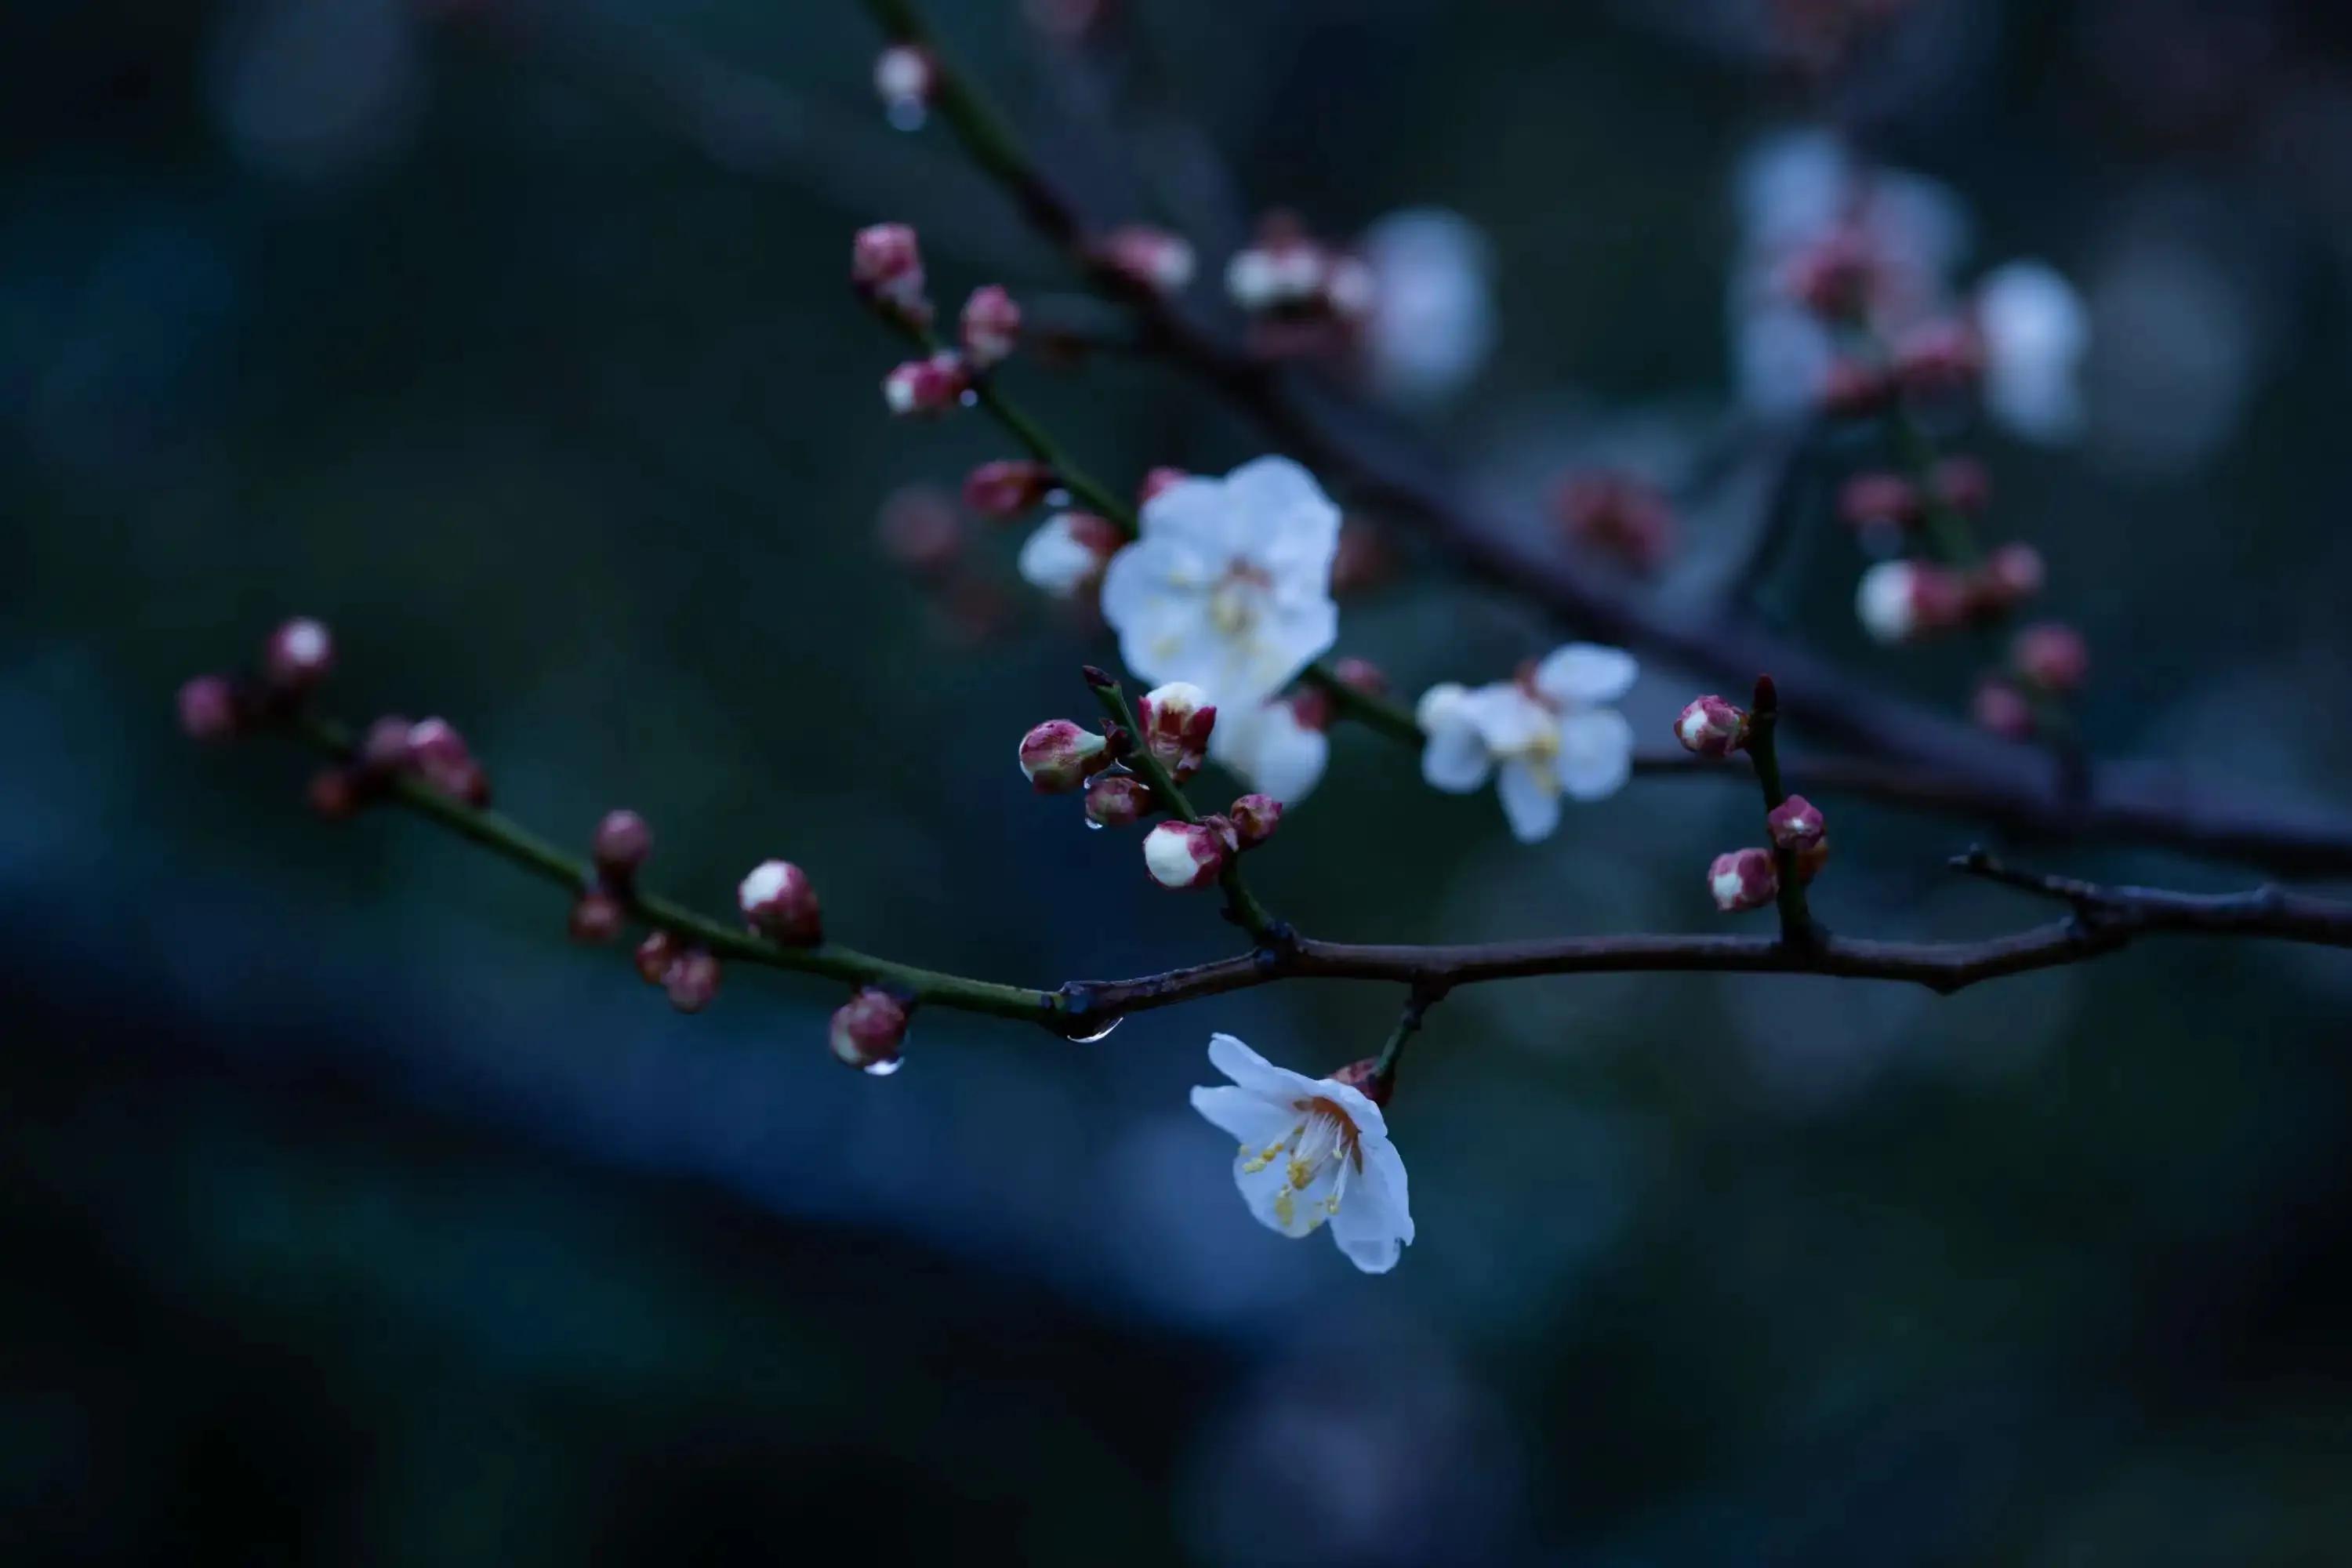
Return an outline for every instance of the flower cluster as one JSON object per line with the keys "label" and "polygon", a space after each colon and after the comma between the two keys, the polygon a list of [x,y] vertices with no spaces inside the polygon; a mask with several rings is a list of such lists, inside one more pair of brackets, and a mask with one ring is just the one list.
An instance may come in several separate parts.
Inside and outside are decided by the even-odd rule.
{"label": "flower cluster", "polygon": [[873,310],[929,345],[929,353],[891,368],[881,384],[886,405],[893,415],[928,416],[977,402],[979,376],[1010,356],[1019,342],[1023,312],[1010,293],[1000,285],[982,286],[969,296],[958,320],[960,347],[940,346],[929,334],[934,313],[917,234],[909,226],[893,223],[872,226],[857,232],[853,240],[851,268],[852,287]]}
{"label": "flower cluster", "polygon": [[1255,243],[1234,254],[1225,271],[1227,295],[1251,320],[1253,346],[1262,356],[1272,357],[1348,352],[1371,314],[1376,300],[1374,273],[1362,259],[1317,241],[1292,215],[1276,212],[1263,218]]}
{"label": "flower cluster", "polygon": [[1546,839],[1559,824],[1562,795],[1584,803],[1612,795],[1631,776],[1633,744],[1633,728],[1612,705],[1631,689],[1638,671],[1633,658],[1621,649],[1579,643],[1563,646],[1508,680],[1473,689],[1448,683],[1431,688],[1420,700],[1416,716],[1425,737],[1422,772],[1431,786],[1451,793],[1473,793],[1493,777],[1510,829],[1523,843]]}
{"label": "flower cluster", "polygon": [[1562,529],[1572,543],[1641,575],[1656,572],[1674,552],[1679,531],[1674,505],[1661,489],[1638,475],[1615,468],[1580,469],[1564,477],[1554,489],[1553,509]]}

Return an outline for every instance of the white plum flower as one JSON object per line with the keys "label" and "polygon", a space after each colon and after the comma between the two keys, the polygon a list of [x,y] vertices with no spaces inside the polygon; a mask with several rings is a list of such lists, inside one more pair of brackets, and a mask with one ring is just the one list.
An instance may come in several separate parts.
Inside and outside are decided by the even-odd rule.
{"label": "white plum flower", "polygon": [[1630,778],[1634,738],[1631,724],[1609,704],[1622,697],[1634,682],[1638,666],[1623,650],[1580,643],[1563,646],[1539,662],[1523,680],[1495,683],[1474,689],[1448,683],[1433,688],[1422,698],[1416,715],[1426,738],[1423,762],[1424,778],[1433,787],[1450,793],[1471,794],[1493,777],[1513,835],[1524,843],[1540,841],[1558,826],[1562,795],[1582,802],[1601,799],[1617,791]]}
{"label": "white plum flower", "polygon": [[1240,1142],[1234,1175],[1244,1200],[1261,1223],[1294,1239],[1310,1235],[1328,1221],[1338,1247],[1360,1269],[1371,1273],[1388,1272],[1414,1237],[1404,1163],[1387,1134],[1382,1110],[1361,1090],[1336,1079],[1315,1079],[1270,1063],[1234,1036],[1217,1034],[1209,1044],[1209,1059],[1233,1084],[1192,1089],[1193,1109]]}
{"label": "white plum flower", "polygon": [[1329,745],[1326,733],[1302,721],[1293,701],[1279,698],[1249,710],[1230,713],[1221,710],[1209,743],[1209,757],[1242,778],[1251,788],[1289,805],[1304,799],[1320,779],[1328,763]]}
{"label": "white plum flower", "polygon": [[1995,269],[1981,281],[1977,297],[1977,320],[1985,347],[1985,397],[1988,413],[2018,436],[2045,443],[2062,443],[2079,434],[2083,418],[2077,376],[2089,338],[2088,312],[2079,294],[2063,276],[2044,263],[2020,260]]}
{"label": "white plum flower", "polygon": [[1361,249],[1370,284],[1367,348],[1375,382],[1383,392],[1403,402],[1434,402],[1459,389],[1486,362],[1496,332],[1490,249],[1483,234],[1461,216],[1438,208],[1412,208],[1389,215],[1364,234]]}
{"label": "white plum flower", "polygon": [[1141,509],[1139,537],[1113,558],[1104,578],[1100,607],[1119,637],[1122,658],[1132,672],[1149,682],[1186,681],[1202,687],[1223,714],[1253,710],[1284,687],[1336,640],[1338,612],[1328,586],[1341,515],[1306,470],[1288,459],[1269,457],[1244,465],[1223,479],[1187,478],[1159,490]]}

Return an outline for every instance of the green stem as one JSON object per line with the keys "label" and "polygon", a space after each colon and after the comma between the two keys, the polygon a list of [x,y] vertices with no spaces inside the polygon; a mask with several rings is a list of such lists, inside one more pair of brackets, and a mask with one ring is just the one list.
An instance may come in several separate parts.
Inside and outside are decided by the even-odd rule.
{"label": "green stem", "polygon": [[1386,1088],[1392,1085],[1406,1044],[1422,1027],[1429,999],[1416,991],[1402,1010],[1396,1023],[1374,1062],[1372,1077],[1374,1084]]}
{"label": "green stem", "polygon": [[[639,891],[629,896],[629,908],[644,925],[684,938],[722,958],[828,976],[852,984],[879,986],[924,1002],[1002,1016],[1051,1024],[1064,1008],[1055,993],[988,982],[897,963],[827,942],[808,948],[784,946],[717,921],[658,895]],[[397,804],[575,893],[595,884],[591,868],[498,813],[458,801],[404,773],[390,780],[390,795]],[[349,731],[330,721],[306,716],[294,721],[297,734],[314,749],[344,763],[355,754]]]}
{"label": "green stem", "polygon": [[[1754,765],[1768,816],[1788,799],[1777,756],[1778,691],[1769,677],[1758,678],[1745,748]],[[1776,864],[1777,900],[1783,944],[1801,949],[1818,945],[1821,934],[1811,915],[1795,851],[1775,845],[1772,850]]]}
{"label": "green stem", "polygon": [[[1188,825],[1199,825],[1202,819],[1161,762],[1151,751],[1142,726],[1118,682],[1092,689],[1107,715],[1132,736],[1133,745],[1125,761],[1142,775],[1164,807]],[[1240,871],[1238,852],[1228,853],[1219,879],[1232,918],[1262,944],[1276,941],[1281,925],[1246,887]]]}

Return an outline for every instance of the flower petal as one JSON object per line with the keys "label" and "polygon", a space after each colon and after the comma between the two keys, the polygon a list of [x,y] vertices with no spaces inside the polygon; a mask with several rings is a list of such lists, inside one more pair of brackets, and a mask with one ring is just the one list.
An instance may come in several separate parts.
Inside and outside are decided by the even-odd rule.
{"label": "flower petal", "polygon": [[1555,716],[1514,682],[1491,683],[1470,693],[1465,707],[1489,748],[1499,755],[1529,749],[1545,738],[1555,723]]}
{"label": "flower petal", "polygon": [[1213,1125],[1244,1145],[1255,1149],[1286,1135],[1297,1120],[1297,1112],[1237,1085],[1192,1088],[1191,1094],[1192,1106]]}
{"label": "flower petal", "polygon": [[1244,1089],[1288,1108],[1297,1100],[1314,1098],[1323,1092],[1317,1081],[1270,1062],[1236,1037],[1225,1033],[1213,1034],[1208,1050],[1211,1065]]}
{"label": "flower petal", "polygon": [[1559,722],[1560,749],[1557,760],[1558,779],[1568,795],[1580,801],[1598,800],[1617,792],[1631,777],[1634,736],[1631,724],[1615,710],[1601,709],[1565,715]]}
{"label": "flower petal", "polygon": [[1179,544],[1223,563],[1244,541],[1236,536],[1234,511],[1223,481],[1210,478],[1191,477],[1162,488],[1140,509],[1139,530],[1142,540]]}
{"label": "flower petal", "polygon": [[1548,762],[1521,758],[1506,761],[1497,776],[1497,794],[1514,836],[1522,843],[1534,843],[1548,837],[1557,827],[1560,815],[1559,786]]}
{"label": "flower petal", "polygon": [[1633,657],[1621,649],[1590,643],[1570,643],[1553,651],[1539,663],[1533,677],[1537,689],[1556,703],[1568,708],[1615,702],[1632,688],[1639,670]]}
{"label": "flower petal", "polygon": [[1210,756],[1237,773],[1255,789],[1289,805],[1303,799],[1320,779],[1328,762],[1328,736],[1300,724],[1289,702],[1278,700],[1230,716],[1222,711],[1210,741]]}
{"label": "flower petal", "polygon": [[1402,1247],[1414,1240],[1405,1170],[1401,1155],[1385,1137],[1361,1139],[1362,1168],[1351,1175],[1330,1223],[1335,1244],[1361,1271],[1384,1274],[1397,1264]]}
{"label": "flower petal", "polygon": [[1482,788],[1492,772],[1493,760],[1483,737],[1465,713],[1450,710],[1436,723],[1424,723],[1428,737],[1421,761],[1423,777],[1432,787],[1447,793],[1465,794]]}

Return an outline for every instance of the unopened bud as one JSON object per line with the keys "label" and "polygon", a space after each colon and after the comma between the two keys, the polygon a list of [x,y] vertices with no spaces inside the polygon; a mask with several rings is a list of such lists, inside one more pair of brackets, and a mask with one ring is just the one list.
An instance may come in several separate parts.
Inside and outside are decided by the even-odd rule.
{"label": "unopened bud", "polygon": [[618,897],[603,888],[593,888],[583,892],[575,901],[569,915],[568,931],[572,940],[583,944],[601,945],[611,942],[618,935],[625,921],[625,907]]}
{"label": "unopened bud", "polygon": [[1894,357],[1894,374],[1904,390],[1916,397],[1937,397],[1968,389],[1979,380],[1984,368],[1984,346],[1981,337],[1969,323],[1959,321],[1933,321],[1913,331],[1897,344]]}
{"label": "unopened bud", "polygon": [[1982,574],[1981,589],[1990,607],[2004,613],[2038,595],[2044,586],[2046,573],[2042,557],[2032,545],[2021,542],[2009,542],[1996,548],[1988,558]]}
{"label": "unopened bud", "polygon": [[1241,796],[1233,803],[1226,815],[1236,835],[1238,849],[1247,850],[1265,842],[1273,834],[1286,809],[1282,802],[1265,794],[1253,793]]}
{"label": "unopened bud", "polygon": [[656,930],[648,933],[635,949],[634,962],[642,979],[648,984],[659,984],[680,950],[680,944],[669,932]]}
{"label": "unopened bud", "polygon": [[1036,508],[1059,481],[1050,466],[1029,459],[1003,459],[986,463],[973,468],[963,481],[962,495],[965,506],[980,516],[993,521],[1007,521]]}
{"label": "unopened bud", "polygon": [[2087,675],[2089,663],[2088,647],[2081,633],[2070,626],[2047,621],[2028,626],[2019,632],[2011,649],[2011,667],[2022,681],[2050,692],[2067,693],[2078,689]]}
{"label": "unopened bud", "polygon": [[360,791],[351,771],[343,767],[330,767],[314,773],[307,785],[306,797],[310,808],[323,821],[341,821],[353,815],[361,803]]}
{"label": "unopened bud", "polygon": [[1851,228],[1839,228],[1802,250],[1790,259],[1782,272],[1781,285],[1788,296],[1820,316],[1843,321],[1858,317],[1867,305],[1878,274],[1878,257],[1866,237]]}
{"label": "unopened bud", "polygon": [[407,737],[408,762],[422,779],[444,794],[474,805],[487,805],[490,790],[486,773],[473,758],[462,736],[446,720],[436,717],[421,721],[410,727]]}
{"label": "unopened bud", "polygon": [[608,812],[601,820],[592,838],[592,855],[598,870],[607,878],[625,883],[647,859],[653,844],[649,826],[640,815],[625,808]]}
{"label": "unopened bud", "polygon": [[893,415],[903,416],[934,416],[957,405],[971,384],[969,367],[960,354],[944,351],[923,360],[905,362],[892,369],[882,383],[886,405]]}
{"label": "unopened bud", "polygon": [[916,230],[904,224],[880,224],[859,230],[854,238],[851,268],[852,285],[867,299],[893,308],[913,319],[928,320],[930,310],[924,295],[925,277]]}
{"label": "unopened bud", "polygon": [[1217,710],[1208,703],[1206,693],[1196,685],[1182,681],[1167,683],[1144,695],[1136,708],[1142,732],[1140,741],[1177,783],[1189,779],[1203,763]]}
{"label": "unopened bud", "polygon": [[1745,743],[1749,721],[1746,711],[1720,696],[1709,694],[1696,699],[1685,706],[1675,721],[1675,733],[1685,749],[1702,757],[1719,758],[1727,756]]}
{"label": "unopened bud", "polygon": [[1016,752],[1021,770],[1038,794],[1059,794],[1080,788],[1088,778],[1108,765],[1111,760],[1105,738],[1065,719],[1039,723],[1024,736]]}
{"label": "unopened bud", "polygon": [[216,742],[235,737],[241,725],[240,705],[234,683],[224,676],[207,675],[191,679],[181,687],[177,695],[177,717],[182,731],[188,738],[204,742]]}
{"label": "unopened bud", "polygon": [[297,693],[309,691],[318,686],[331,669],[335,657],[331,634],[320,621],[302,616],[284,623],[269,637],[264,650],[264,669],[270,685],[280,691]]}
{"label": "unopened bud", "polygon": [[1100,265],[1135,285],[1166,295],[1180,292],[1189,285],[1196,269],[1193,247],[1180,237],[1145,226],[1129,226],[1113,230],[1097,243],[1094,251]]}
{"label": "unopened bud", "polygon": [[828,1036],[829,1047],[839,1061],[875,1076],[885,1076],[899,1064],[908,1022],[907,1008],[895,997],[877,988],[862,989],[833,1013]]}
{"label": "unopened bud", "polygon": [[1955,455],[1937,463],[1933,472],[1933,489],[1945,504],[1958,511],[1972,515],[1983,512],[1990,504],[1992,489],[1990,472],[1981,460],[1969,455]]}
{"label": "unopened bud", "polygon": [[894,128],[911,131],[921,127],[937,84],[936,63],[928,50],[917,45],[897,44],[884,49],[877,58],[874,72],[874,87]]}
{"label": "unopened bud", "polygon": [[1099,827],[1128,826],[1161,809],[1149,784],[1132,774],[1100,774],[1087,783],[1084,805],[1087,819]]}
{"label": "unopened bud", "polygon": [[1646,573],[1656,569],[1674,552],[1679,531],[1673,505],[1662,490],[1636,474],[1614,469],[1592,469],[1571,474],[1559,484],[1554,496],[1554,510],[1569,537],[1579,545],[1609,556],[1633,571]]}
{"label": "unopened bud", "polygon": [[1709,867],[1708,879],[1710,891],[1718,909],[1726,912],[1750,910],[1772,903],[1778,895],[1778,877],[1773,853],[1764,848],[1747,848],[1717,856]]}
{"label": "unopened bud", "polygon": [[1924,508],[1918,489],[1908,480],[1895,473],[1873,471],[1852,475],[1840,489],[1839,510],[1842,520],[1851,527],[1863,528],[1885,523],[1906,528],[1918,521]]}
{"label": "unopened bud", "polygon": [[2032,702],[2014,685],[1994,676],[1979,682],[1971,700],[1971,717],[1981,729],[2008,739],[2023,740],[2031,738],[2037,725]]}
{"label": "unopened bud", "polygon": [[1822,841],[1826,832],[1823,815],[1803,796],[1791,795],[1768,814],[1766,820],[1769,834],[1775,845],[1784,849],[1803,850]]}
{"label": "unopened bud", "polygon": [[1892,404],[1896,385],[1891,374],[1877,366],[1860,360],[1842,358],[1832,362],[1823,375],[1817,397],[1823,413],[1836,418],[1858,418],[1879,413]]}
{"label": "unopened bud", "polygon": [[1148,470],[1139,488],[1139,505],[1147,505],[1160,494],[1192,477],[1188,470],[1170,466],[1158,466]]}
{"label": "unopened bud", "polygon": [[819,900],[808,878],[797,865],[779,858],[761,862],[738,885],[739,908],[753,930],[788,945],[814,945],[822,942],[822,922]]}
{"label": "unopened bud", "polygon": [[887,557],[912,574],[924,578],[939,578],[948,574],[961,560],[966,542],[967,522],[944,489],[927,484],[908,484],[895,489],[885,498],[875,520],[877,537]]}
{"label": "unopened bud", "polygon": [[720,978],[719,961],[706,950],[696,948],[686,951],[670,961],[660,979],[671,1005],[680,1012],[696,1014],[707,1007],[715,995]]}
{"label": "unopened bud", "polygon": [[1210,825],[1170,821],[1158,824],[1144,837],[1143,851],[1146,867],[1152,879],[1164,887],[1178,889],[1198,888],[1215,882],[1232,852],[1224,832]]}
{"label": "unopened bud", "polygon": [[1010,356],[1018,342],[1023,312],[1014,300],[1003,286],[990,285],[976,289],[968,299],[961,317],[961,340],[971,364],[982,369],[990,368]]}
{"label": "unopened bud", "polygon": [[1024,581],[1055,598],[1074,598],[1097,582],[1126,539],[1114,525],[1092,512],[1059,512],[1037,528],[1024,542],[1017,559],[1017,569]]}
{"label": "unopened bud", "polygon": [[1958,626],[1968,612],[1968,594],[1960,579],[1948,570],[1928,563],[1908,560],[1879,563],[1864,572],[1856,590],[1857,616],[1873,639],[1889,644],[1911,641]]}
{"label": "unopened bud", "polygon": [[412,759],[411,737],[416,726],[404,716],[387,715],[373,720],[364,733],[359,750],[360,765],[373,775],[387,776],[408,766]]}

